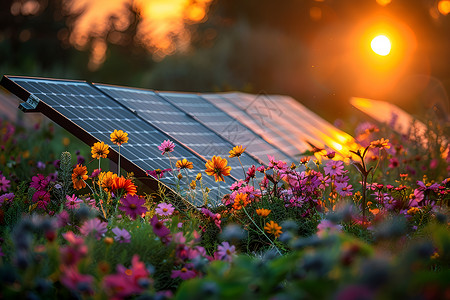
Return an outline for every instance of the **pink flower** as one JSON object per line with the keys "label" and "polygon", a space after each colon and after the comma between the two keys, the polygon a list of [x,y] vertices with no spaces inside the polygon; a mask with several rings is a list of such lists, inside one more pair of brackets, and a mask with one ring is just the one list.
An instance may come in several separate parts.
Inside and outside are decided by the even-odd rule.
{"label": "pink flower", "polygon": [[66,195],[67,202],[66,203],[66,207],[69,209],[78,209],[80,207],[80,203],[84,202],[83,201],[79,199],[73,194],[74,195],[70,196]]}
{"label": "pink flower", "polygon": [[130,218],[134,220],[137,216],[141,216],[142,214],[147,212],[147,208],[144,206],[145,202],[145,199],[140,197],[137,195],[132,195],[128,194],[126,197],[121,199],[120,201],[121,205],[119,209],[125,212]]}
{"label": "pink flower", "polygon": [[130,243],[131,239],[131,236],[129,232],[125,229],[121,229],[117,227],[116,227],[112,229],[112,232],[115,234],[114,239],[115,240],[120,243]]}
{"label": "pink flower", "polygon": [[97,240],[99,240],[107,231],[107,223],[105,222],[101,222],[99,219],[96,218],[88,220],[81,226],[80,231],[80,233],[86,236],[90,235],[90,234],[94,235]]}
{"label": "pink flower", "polygon": [[395,157],[391,158],[389,161],[389,165],[387,165],[391,168],[395,168],[399,166],[399,162],[397,158]]}
{"label": "pink flower", "polygon": [[4,194],[0,196],[0,207],[4,204],[6,204],[10,202],[12,202],[12,200],[13,200],[15,196],[14,193],[6,193],[8,194]]}
{"label": "pink flower", "polygon": [[350,196],[352,195],[352,185],[349,185],[345,182],[336,182],[335,184],[336,188],[336,192],[343,197]]}
{"label": "pink flower", "polygon": [[37,175],[32,177],[32,182],[30,183],[30,187],[34,188],[39,191],[40,190],[45,190],[49,183],[49,180],[44,175],[40,174]]}
{"label": "pink flower", "polygon": [[342,226],[340,225],[338,225],[328,220],[324,219],[318,224],[317,229],[318,229],[317,234],[319,237],[323,237],[331,233],[337,233],[342,231]]}
{"label": "pink flower", "polygon": [[162,222],[158,220],[157,216],[155,215],[150,221],[151,224],[154,232],[158,237],[163,238],[167,237],[170,233],[170,231]]}
{"label": "pink flower", "polygon": [[4,192],[6,192],[9,187],[10,189],[10,180],[7,180],[6,177],[2,176],[0,178],[0,190]]}
{"label": "pink flower", "polygon": [[38,190],[33,194],[32,199],[34,203],[37,203],[37,207],[45,209],[48,204],[50,201],[50,195],[48,191]]}
{"label": "pink flower", "polygon": [[93,276],[89,275],[80,274],[77,267],[73,266],[68,267],[64,267],[61,276],[60,280],[63,285],[67,288],[72,291],[76,291],[84,293],[89,293],[89,294],[93,292],[92,287],[93,280]]}
{"label": "pink flower", "polygon": [[343,162],[341,161],[336,161],[330,160],[330,162],[329,160],[324,168],[324,171],[326,175],[332,176],[334,175],[339,176],[344,174],[343,170],[344,168]]}
{"label": "pink flower", "polygon": [[77,264],[80,259],[86,256],[88,252],[88,247],[84,244],[84,240],[80,237],[76,236],[72,231],[70,231],[61,235],[69,242],[69,245],[60,248],[61,260],[64,265],[73,265]]}
{"label": "pink flower", "polygon": [[216,253],[218,259],[225,261],[231,262],[232,260],[233,255],[236,253],[234,245],[230,246],[231,245],[227,242],[222,242],[222,244],[218,246],[218,250]]}
{"label": "pink flower", "polygon": [[155,210],[156,213],[161,216],[168,216],[172,215],[175,209],[172,205],[173,204],[163,203],[159,203],[156,209]]}
{"label": "pink flower", "polygon": [[164,153],[173,152],[174,150],[175,145],[172,141],[168,140],[164,140],[158,148],[161,152],[162,150],[162,155],[166,154]]}

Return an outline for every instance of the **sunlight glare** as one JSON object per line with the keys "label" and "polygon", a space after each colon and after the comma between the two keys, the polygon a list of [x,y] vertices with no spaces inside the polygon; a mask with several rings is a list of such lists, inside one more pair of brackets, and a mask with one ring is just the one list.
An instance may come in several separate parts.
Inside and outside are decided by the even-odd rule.
{"label": "sunlight glare", "polygon": [[438,8],[439,12],[443,15],[446,15],[450,13],[450,0],[440,0],[438,4]]}
{"label": "sunlight glare", "polygon": [[384,56],[388,55],[390,53],[391,49],[391,43],[389,39],[384,35],[380,35],[371,40],[371,47],[374,52],[379,55]]}

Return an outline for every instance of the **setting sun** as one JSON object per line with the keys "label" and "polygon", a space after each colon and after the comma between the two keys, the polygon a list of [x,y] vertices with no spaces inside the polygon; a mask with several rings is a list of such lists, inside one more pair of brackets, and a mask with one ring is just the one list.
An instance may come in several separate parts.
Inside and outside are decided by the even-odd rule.
{"label": "setting sun", "polygon": [[389,39],[384,35],[380,35],[371,40],[371,47],[374,52],[379,55],[384,56],[388,55],[390,53],[391,49],[391,43]]}

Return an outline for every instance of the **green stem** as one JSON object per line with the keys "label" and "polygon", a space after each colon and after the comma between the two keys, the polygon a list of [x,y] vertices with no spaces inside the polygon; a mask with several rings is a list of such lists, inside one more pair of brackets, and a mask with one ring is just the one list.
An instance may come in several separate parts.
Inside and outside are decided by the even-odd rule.
{"label": "green stem", "polygon": [[246,177],[246,173],[242,163],[239,156],[238,155],[238,159],[243,170],[244,174],[243,180],[244,178],[244,181]]}
{"label": "green stem", "polygon": [[263,234],[270,242],[275,248],[278,253],[278,254],[282,255],[282,254],[279,250],[278,248],[273,242],[265,233],[254,221],[250,216],[246,210],[244,206],[243,209],[247,216],[252,222]]}
{"label": "green stem", "polygon": [[120,177],[120,168],[121,170],[120,165],[120,150],[121,148],[119,144],[119,149],[118,164],[118,177]]}

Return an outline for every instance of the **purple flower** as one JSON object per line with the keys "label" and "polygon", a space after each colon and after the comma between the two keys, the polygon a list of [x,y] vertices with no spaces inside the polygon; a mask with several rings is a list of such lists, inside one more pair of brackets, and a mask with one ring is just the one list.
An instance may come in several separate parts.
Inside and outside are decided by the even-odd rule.
{"label": "purple flower", "polygon": [[218,250],[216,253],[218,259],[225,261],[231,262],[232,260],[232,256],[236,253],[234,245],[231,245],[227,242],[222,242],[222,244],[218,246]]}
{"label": "purple flower", "polygon": [[162,155],[166,154],[164,153],[173,152],[174,150],[175,145],[172,141],[168,140],[164,140],[158,148],[161,152],[162,150]]}
{"label": "purple flower", "polygon": [[163,203],[159,203],[156,209],[155,210],[156,213],[161,216],[168,216],[172,215],[175,209],[172,205],[172,204]]}
{"label": "purple flower", "polygon": [[74,266],[69,267],[64,267],[61,276],[60,280],[63,285],[67,288],[72,291],[76,291],[86,293],[93,293],[92,286],[94,280],[93,276],[79,273],[78,268]]}
{"label": "purple flower", "polygon": [[10,180],[7,180],[6,177],[2,176],[0,178],[0,190],[4,192],[6,192],[9,187],[10,189]]}
{"label": "purple flower", "polygon": [[170,234],[170,230],[158,219],[156,215],[150,220],[154,232],[158,237],[163,238],[169,235]]}
{"label": "purple flower", "polygon": [[94,235],[97,240],[98,240],[106,233],[108,224],[105,222],[101,222],[99,219],[96,218],[88,220],[81,226],[80,231],[80,233],[86,236],[90,235],[90,234]]}
{"label": "purple flower", "polygon": [[37,174],[37,175],[32,177],[32,180],[30,184],[30,187],[35,189],[39,191],[41,190],[45,190],[49,183],[49,180],[45,176],[41,174]]}
{"label": "purple flower", "polygon": [[71,196],[66,195],[67,202],[66,203],[66,207],[69,209],[78,209],[80,207],[80,203],[84,202],[80,199],[78,199],[74,194]]}
{"label": "purple flower", "polygon": [[37,168],[43,170],[44,170],[46,166],[45,163],[44,163],[40,161],[38,161],[37,164]]}
{"label": "purple flower", "polygon": [[350,196],[352,195],[352,185],[349,185],[345,182],[336,182],[335,187],[336,185],[336,192],[343,197]]}
{"label": "purple flower", "polygon": [[121,229],[117,227],[116,227],[112,229],[112,232],[115,234],[114,239],[115,240],[120,243],[130,243],[131,236],[129,232],[125,229]]}
{"label": "purple flower", "polygon": [[38,190],[33,194],[32,199],[34,203],[38,203],[37,207],[46,209],[45,208],[50,201],[50,193],[47,191]]}
{"label": "purple flower", "polygon": [[190,279],[196,277],[196,275],[195,271],[189,269],[186,264],[182,269],[178,270],[173,270],[171,276],[171,278],[176,278],[178,277],[184,280]]}
{"label": "purple flower", "polygon": [[145,199],[140,197],[137,195],[132,195],[128,194],[126,197],[121,199],[120,201],[121,205],[119,209],[125,212],[131,219],[135,220],[137,216],[141,216],[142,214],[147,212],[147,207],[143,206],[145,203]]}
{"label": "purple flower", "polygon": [[15,196],[14,193],[6,193],[8,194],[4,194],[0,196],[0,207],[4,204],[5,204],[13,200]]}
{"label": "purple flower", "polygon": [[417,183],[419,186],[419,188],[417,189],[424,191],[424,192],[431,191],[435,191],[439,188],[439,184],[437,183],[432,184],[430,183],[426,184],[422,181],[417,181]]}
{"label": "purple flower", "polygon": [[326,175],[330,175],[331,176],[335,175],[339,176],[343,174],[344,165],[342,161],[338,161],[330,160],[330,162],[329,160],[324,168],[324,171]]}
{"label": "purple flower", "polygon": [[70,218],[70,217],[67,211],[65,210],[64,210],[59,214],[57,216],[57,224],[59,228],[65,227],[65,226],[69,224]]}
{"label": "purple flower", "polygon": [[338,225],[328,220],[324,219],[318,224],[317,229],[318,229],[317,234],[319,237],[323,237],[327,234],[332,233],[337,233],[342,231],[342,226],[340,225]]}
{"label": "purple flower", "polygon": [[157,179],[163,178],[165,172],[169,172],[173,170],[169,168],[170,169],[166,169],[160,170],[162,169],[156,169],[152,171],[148,170],[146,171],[148,175],[149,175]]}

